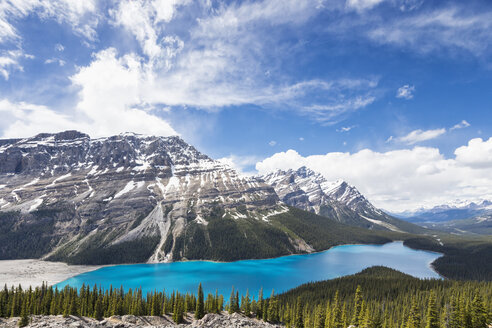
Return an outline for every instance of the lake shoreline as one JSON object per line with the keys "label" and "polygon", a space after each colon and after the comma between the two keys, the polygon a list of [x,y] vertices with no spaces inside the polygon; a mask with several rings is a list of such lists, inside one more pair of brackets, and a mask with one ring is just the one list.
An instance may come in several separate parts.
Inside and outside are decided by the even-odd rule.
{"label": "lake shoreline", "polygon": [[[121,266],[144,265],[155,265],[177,263],[186,263],[201,262],[222,264],[227,263],[236,263],[252,261],[266,261],[276,259],[288,258],[294,256],[316,255],[333,249],[338,247],[351,246],[382,246],[393,243],[400,243],[404,246],[403,241],[398,240],[379,244],[348,244],[334,245],[327,249],[315,252],[295,254],[289,254],[277,257],[254,259],[243,259],[229,262],[210,260],[186,260],[170,262],[144,263],[130,263],[102,265],[69,265],[63,262],[54,262],[34,259],[10,260],[0,260],[0,286],[7,284],[8,287],[21,285],[24,288],[41,286],[44,281],[48,284],[54,286],[78,275],[109,267]],[[428,267],[440,277],[446,279],[435,268],[433,264],[434,261],[428,263]],[[434,253],[443,256],[444,254],[436,252],[415,249],[413,250]]]}
{"label": "lake shoreline", "polygon": [[92,266],[90,265],[71,265],[61,262],[53,262],[36,259],[20,259],[18,260],[0,260],[0,287],[7,285],[9,289],[12,285],[16,287],[20,285],[25,289],[31,287],[38,287],[45,283],[51,286],[83,273],[94,271],[106,266],[103,265]]}

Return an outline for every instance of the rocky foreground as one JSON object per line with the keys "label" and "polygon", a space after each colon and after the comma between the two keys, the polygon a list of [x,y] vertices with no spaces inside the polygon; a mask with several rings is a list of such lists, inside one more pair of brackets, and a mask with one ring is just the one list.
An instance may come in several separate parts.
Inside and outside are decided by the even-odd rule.
{"label": "rocky foreground", "polygon": [[[273,325],[259,320],[235,313],[231,315],[225,313],[220,315],[216,314],[208,314],[199,320],[194,320],[192,316],[185,317],[185,323],[176,325],[169,316],[162,316],[158,317],[146,316],[139,317],[131,315],[119,316],[113,316],[101,321],[91,318],[70,316],[66,318],[62,316],[32,316],[29,327],[63,328],[67,327],[72,328],[122,328],[151,327],[167,328],[176,327],[200,327],[207,328],[218,327],[267,328],[282,327],[278,325]],[[6,319],[0,318],[0,327],[18,327],[18,322],[21,318],[10,318]]]}

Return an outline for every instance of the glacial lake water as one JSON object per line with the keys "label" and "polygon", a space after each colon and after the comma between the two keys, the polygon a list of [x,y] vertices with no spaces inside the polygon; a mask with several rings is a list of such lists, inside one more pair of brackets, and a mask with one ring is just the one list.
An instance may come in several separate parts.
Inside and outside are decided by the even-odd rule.
{"label": "glacial lake water", "polygon": [[415,250],[405,247],[402,242],[393,242],[383,245],[344,245],[335,247],[323,252],[312,254],[286,256],[272,259],[256,260],[247,260],[225,263],[205,261],[197,261],[151,264],[120,265],[105,267],[94,271],[81,274],[66,280],[56,285],[59,289],[67,285],[74,287],[80,287],[84,283],[92,286],[96,284],[105,288],[122,286],[126,289],[133,289],[141,287],[144,293],[155,290],[170,292],[174,290],[196,293],[198,282],[202,283],[205,293],[218,291],[228,300],[232,285],[243,294],[248,290],[253,295],[257,295],[259,289],[263,286],[265,296],[269,296],[273,288],[277,292],[282,292],[307,282],[331,279],[356,273],[368,267],[379,265],[386,266],[420,278],[437,278],[441,277],[429,266],[436,259],[442,255],[438,253]]}

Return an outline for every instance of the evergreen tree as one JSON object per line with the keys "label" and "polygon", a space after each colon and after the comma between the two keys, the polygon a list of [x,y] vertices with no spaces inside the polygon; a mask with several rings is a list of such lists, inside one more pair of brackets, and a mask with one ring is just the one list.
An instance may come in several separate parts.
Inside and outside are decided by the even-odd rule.
{"label": "evergreen tree", "polygon": [[483,300],[480,294],[479,295],[478,291],[472,302],[471,308],[472,326],[474,328],[482,328],[486,327],[487,321],[487,312],[484,305]]}
{"label": "evergreen tree", "polygon": [[[330,328],[344,328],[345,324],[343,316],[343,313],[339,299],[339,292],[337,291],[335,295],[334,303],[333,306],[331,323]],[[326,326],[326,321],[325,323],[325,328]]]}
{"label": "evergreen tree", "polygon": [[408,316],[406,328],[420,328],[421,325],[420,310],[417,303],[415,297],[412,301],[412,305]]}
{"label": "evergreen tree", "polygon": [[29,323],[28,308],[27,304],[27,300],[25,297],[22,303],[21,315],[21,319],[19,320],[18,325],[20,327],[24,327],[28,325]]}
{"label": "evergreen tree", "polygon": [[304,328],[304,323],[302,306],[301,302],[300,297],[298,297],[296,307],[295,320],[294,327],[297,328]]}
{"label": "evergreen tree", "polygon": [[269,300],[268,313],[268,321],[271,322],[278,322],[278,301],[275,296],[274,290],[272,290],[272,292],[271,296]]}
{"label": "evergreen tree", "polygon": [[232,287],[231,296],[230,294],[229,304],[228,313],[231,314],[235,312],[235,294],[234,287]]}
{"label": "evergreen tree", "polygon": [[263,314],[262,309],[263,311],[263,288],[260,288],[258,296],[257,309],[256,313],[256,317],[260,319],[262,318]]}
{"label": "evergreen tree", "polygon": [[204,310],[204,296],[202,286],[200,282],[198,289],[196,307],[195,314],[195,318],[197,319],[201,319],[205,315]]}
{"label": "evergreen tree", "polygon": [[[94,308],[93,317],[94,318],[98,320],[101,320],[103,316],[103,312],[102,303],[101,297],[98,297],[95,304]],[[140,315],[140,312],[139,314],[136,315]]]}
{"label": "evergreen tree", "polygon": [[324,308],[321,304],[317,306],[316,305],[315,313],[314,324],[314,328],[324,328],[325,324],[325,313]]}
{"label": "evergreen tree", "polygon": [[362,286],[358,285],[355,293],[354,302],[354,310],[352,319],[351,324],[355,326],[355,327],[359,327],[361,318],[360,315],[361,313],[363,300],[362,299],[362,292],[361,287]]}
{"label": "evergreen tree", "polygon": [[439,328],[439,318],[437,310],[436,300],[436,296],[434,291],[432,289],[429,296],[429,299],[427,309],[427,313],[426,328]]}

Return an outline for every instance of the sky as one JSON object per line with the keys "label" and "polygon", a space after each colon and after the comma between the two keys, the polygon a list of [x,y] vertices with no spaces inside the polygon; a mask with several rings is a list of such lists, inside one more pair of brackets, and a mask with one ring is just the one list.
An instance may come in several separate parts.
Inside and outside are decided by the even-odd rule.
{"label": "sky", "polygon": [[492,200],[492,1],[361,0],[285,0],[231,1],[151,0],[139,1],[57,0],[2,0],[0,4],[0,138],[33,136],[38,133],[75,129],[96,137],[132,132],[153,135],[179,135],[204,153],[231,165],[244,174],[263,174],[276,170],[307,166],[331,180],[343,179],[355,186],[375,205],[393,213],[461,201]]}

